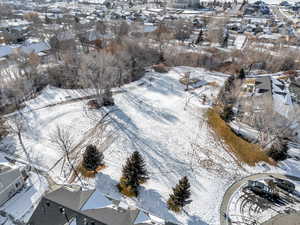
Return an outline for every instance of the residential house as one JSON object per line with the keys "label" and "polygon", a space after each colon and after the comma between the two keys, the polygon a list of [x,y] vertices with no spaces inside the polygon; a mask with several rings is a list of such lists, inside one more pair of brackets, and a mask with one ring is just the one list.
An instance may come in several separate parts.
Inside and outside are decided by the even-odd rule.
{"label": "residential house", "polygon": [[107,33],[103,34],[101,32],[97,31],[94,29],[93,29],[79,35],[80,40],[82,43],[83,44],[87,46],[96,46],[102,48],[106,47],[111,41],[113,39],[113,35],[111,33]]}
{"label": "residential house", "polygon": [[0,61],[3,62],[8,59],[11,55],[21,53],[28,55],[32,53],[34,53],[40,56],[41,60],[48,55],[48,51],[49,52],[51,48],[49,44],[47,42],[43,42],[39,41],[40,42],[34,42],[30,43],[26,42],[22,45],[0,45]]}
{"label": "residential house", "polygon": [[200,1],[198,0],[171,0],[170,2],[170,6],[174,7],[175,8],[184,8],[195,7],[200,5]]}
{"label": "residential house", "polygon": [[17,167],[13,166],[12,166],[8,163],[1,163],[0,166],[0,206],[2,205],[12,197],[20,190],[21,190],[25,182],[26,174],[26,172]]}
{"label": "residential house", "polygon": [[4,20],[0,21],[0,31],[2,31],[2,34],[1,34],[4,39],[5,42],[10,43],[20,43],[24,41],[26,37],[27,28],[28,28],[31,23],[27,21],[23,20],[19,20],[15,19],[17,20]]}
{"label": "residential house", "polygon": [[84,191],[77,187],[71,187],[64,186],[44,195],[29,221],[27,225],[153,225],[157,224],[162,225],[176,225],[154,216],[147,212],[137,208],[130,207],[122,202],[110,198],[101,193],[99,190],[88,190]]}

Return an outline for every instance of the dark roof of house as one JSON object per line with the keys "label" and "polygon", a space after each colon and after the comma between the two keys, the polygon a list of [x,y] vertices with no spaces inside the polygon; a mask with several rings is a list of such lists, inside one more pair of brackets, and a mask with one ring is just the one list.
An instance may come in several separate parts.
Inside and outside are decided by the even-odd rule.
{"label": "dark roof of house", "polygon": [[264,77],[260,77],[256,78],[256,83],[255,81],[256,87],[256,93],[260,94],[259,95],[259,96],[263,96],[272,97],[272,90],[271,81],[270,77],[266,77],[268,76]]}
{"label": "dark roof of house", "polygon": [[73,210],[77,210],[81,209],[84,204],[90,197],[93,194],[94,190],[83,191],[79,189],[77,190],[70,189],[66,188],[60,188],[56,190],[45,195],[45,198],[57,203],[68,208]]}
{"label": "dark roof of house", "polygon": [[111,208],[102,208],[100,209],[95,209],[87,210],[83,211],[84,214],[90,217],[95,219],[96,221],[100,221],[106,224],[113,225],[130,225],[134,224],[134,222],[139,212],[139,210],[126,210],[122,211]]}
{"label": "dark roof of house", "polygon": [[4,188],[10,185],[16,181],[19,177],[22,177],[22,175],[19,169],[17,168],[9,168],[11,169],[6,168],[4,172],[4,169],[3,172],[0,172],[0,192],[1,194],[2,190],[6,190]]}
{"label": "dark roof of house", "polygon": [[[101,207],[99,203],[98,206],[102,208],[88,209],[84,210],[85,206],[93,194],[97,194],[97,191],[93,190],[84,191],[80,190],[73,190],[66,187],[60,187],[54,191],[45,195],[42,199],[29,221],[28,225],[65,225],[69,220],[76,219],[72,224],[83,225],[85,220],[89,221],[93,221],[95,225],[151,225],[149,214],[138,209],[123,208],[119,206],[113,206]],[[166,225],[174,225],[171,223],[165,222]],[[92,205],[96,202],[92,201]],[[63,208],[64,213],[61,212]],[[94,207],[97,207],[96,203]],[[99,195],[99,200],[101,199]]]}
{"label": "dark roof of house", "polygon": [[269,77],[258,77],[260,78],[256,78],[256,86],[258,89],[262,89],[271,90],[271,82]]}

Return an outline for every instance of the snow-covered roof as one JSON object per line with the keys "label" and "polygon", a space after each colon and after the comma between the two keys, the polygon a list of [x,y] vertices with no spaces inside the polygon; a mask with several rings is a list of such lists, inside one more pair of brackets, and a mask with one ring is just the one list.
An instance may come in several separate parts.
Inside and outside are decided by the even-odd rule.
{"label": "snow-covered roof", "polygon": [[13,52],[13,48],[9,46],[0,46],[0,57],[5,57],[11,55]]}
{"label": "snow-covered roof", "polygon": [[92,30],[88,32],[88,40],[90,41],[94,41],[98,39],[110,39],[114,36],[113,35],[109,33],[103,34],[101,34],[101,33],[94,30]]}
{"label": "snow-covered roof", "polygon": [[51,48],[49,44],[45,42],[37,42],[39,43],[34,43],[29,45],[23,46],[19,49],[22,51],[22,52],[28,54],[33,53],[37,53],[45,51],[50,50],[50,48]]}
{"label": "snow-covered roof", "polygon": [[83,206],[81,210],[96,209],[107,207],[113,205],[112,201],[111,201],[106,197],[98,190],[95,190],[95,191],[90,197],[88,200]]}
{"label": "snow-covered roof", "polygon": [[151,219],[145,212],[141,211],[140,211],[135,221],[134,222],[135,225],[138,224],[147,223],[151,223]]}
{"label": "snow-covered roof", "polygon": [[0,26],[1,27],[3,28],[14,27],[27,26],[31,24],[32,23],[25,20],[16,19],[14,20],[5,20],[1,21]]}
{"label": "snow-covered roof", "polygon": [[3,163],[5,164],[0,164],[0,193],[3,191],[5,191],[5,187],[7,187],[13,183],[19,178],[22,176],[20,171],[17,167],[13,167],[8,164],[9,163]]}
{"label": "snow-covered roof", "polygon": [[144,26],[144,32],[147,33],[155,31],[157,28],[158,27],[150,23],[145,23]]}
{"label": "snow-covered roof", "polygon": [[275,33],[270,35],[268,34],[264,34],[259,36],[260,39],[268,39],[277,40],[283,36],[280,34],[275,34]]}

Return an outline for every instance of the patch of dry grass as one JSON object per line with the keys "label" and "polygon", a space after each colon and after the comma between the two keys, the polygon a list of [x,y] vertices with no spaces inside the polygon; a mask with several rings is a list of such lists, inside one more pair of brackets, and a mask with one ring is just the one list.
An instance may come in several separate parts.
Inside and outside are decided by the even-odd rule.
{"label": "patch of dry grass", "polygon": [[250,143],[246,141],[240,137],[236,135],[226,123],[224,120],[222,120],[216,108],[212,109],[209,109],[207,113],[208,121],[208,125],[210,126],[217,136],[221,138],[228,147],[230,151],[234,153],[237,158],[242,162],[247,164],[254,167],[256,163],[263,161],[268,163],[272,163],[269,158],[262,150],[259,145]]}
{"label": "patch of dry grass", "polygon": [[94,178],[98,172],[104,169],[105,168],[107,167],[105,165],[101,166],[100,166],[95,170],[97,171],[92,171],[88,170],[81,164],[80,164],[77,169],[77,170],[83,177],[88,178]]}
{"label": "patch of dry grass", "polygon": [[207,85],[214,87],[219,87],[220,85],[215,81],[211,81],[213,82],[208,82]]}
{"label": "patch of dry grass", "polygon": [[179,82],[184,85],[188,85],[187,84],[191,85],[196,83],[200,80],[196,78],[192,78],[188,79],[184,77],[183,77],[179,79]]}
{"label": "patch of dry grass", "polygon": [[119,188],[120,193],[121,193],[126,196],[131,198],[132,197],[137,197],[138,193],[136,189],[130,186],[126,186],[124,178],[123,177],[120,179],[120,183],[117,186],[118,190]]}

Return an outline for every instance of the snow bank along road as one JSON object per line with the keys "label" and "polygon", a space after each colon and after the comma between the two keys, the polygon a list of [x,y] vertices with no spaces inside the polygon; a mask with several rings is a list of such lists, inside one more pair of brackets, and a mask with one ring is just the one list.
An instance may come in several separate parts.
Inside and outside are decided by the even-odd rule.
{"label": "snow bank along road", "polygon": [[[300,181],[300,177],[298,177],[287,175],[272,173],[258,173],[260,174],[256,174],[245,177],[238,181],[232,184],[227,190],[224,195],[220,208],[220,225],[227,225],[232,224],[230,223],[225,215],[228,215],[227,211],[230,201],[231,197],[240,187],[248,182],[248,180],[256,180],[269,177],[272,176],[276,178],[286,179],[290,179],[296,181]],[[272,218],[268,221],[262,224],[267,225],[273,224],[275,225],[279,225],[280,223],[281,222],[277,223],[275,221],[280,218],[288,220],[287,216],[283,216],[286,214],[280,214],[280,216],[278,215]],[[300,212],[298,212],[293,218],[296,219],[300,217]],[[292,218],[292,217],[289,216],[288,218]],[[289,224],[285,223],[283,223],[287,225]]]}

